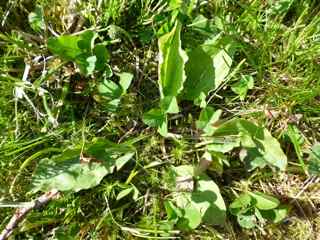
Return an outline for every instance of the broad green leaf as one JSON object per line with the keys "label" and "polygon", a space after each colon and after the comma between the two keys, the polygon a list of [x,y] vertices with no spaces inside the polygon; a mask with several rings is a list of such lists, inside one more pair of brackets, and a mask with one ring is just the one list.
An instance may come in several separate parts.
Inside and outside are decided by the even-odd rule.
{"label": "broad green leaf", "polygon": [[182,7],[184,1],[182,0],[168,0],[170,9],[172,10],[174,9],[178,9]]}
{"label": "broad green leaf", "polygon": [[192,10],[197,6],[197,1],[199,0],[168,0],[169,10],[174,11],[174,10],[178,12],[178,11],[182,13],[182,14],[191,15]]}
{"label": "broad green leaf", "polygon": [[[195,216],[197,216],[196,211],[200,212],[201,220],[204,223],[218,225],[223,225],[225,221],[226,213],[226,209],[224,201],[221,195],[218,187],[208,176],[204,174],[200,174],[197,178],[195,184],[195,191],[180,191],[173,193],[173,200],[180,209],[188,209],[189,212],[187,216],[193,215],[194,219],[192,219],[193,223],[197,223],[198,222]],[[192,179],[197,176],[195,176],[195,170],[192,166],[188,165],[184,165],[177,167],[173,167],[173,171],[176,177],[176,181],[182,178],[185,179]],[[182,218],[186,218],[185,214]],[[189,222],[191,223],[191,219]]]}
{"label": "broad green leaf", "polygon": [[181,23],[177,20],[172,30],[168,33],[159,38],[158,44],[159,46],[159,85],[161,98],[164,98],[166,96],[177,96],[181,91],[186,77],[185,74],[184,66],[188,58],[186,54],[181,47],[180,33],[181,29]]}
{"label": "broad green leaf", "polygon": [[106,166],[100,163],[81,163],[78,155],[68,159],[62,162],[57,162],[53,159],[45,159],[39,162],[39,164],[33,178],[33,187],[32,191],[35,192],[41,191],[46,192],[56,189],[60,191],[72,191],[77,192],[83,189],[88,189],[93,187],[99,184],[103,177],[113,171],[113,166]]}
{"label": "broad green leaf", "polygon": [[194,100],[198,99],[202,94],[207,95],[211,91],[217,89],[225,79],[229,73],[232,62],[232,59],[229,53],[227,52],[231,45],[228,45],[223,48],[219,48],[217,45],[217,38],[215,38],[194,49],[188,53],[189,60],[186,64],[186,70],[187,78],[185,83],[183,95],[182,97],[187,100]]}
{"label": "broad green leaf", "polygon": [[[256,140],[259,151],[261,152],[265,160],[270,164],[277,167],[281,170],[283,171],[286,169],[287,163],[287,158],[283,151],[282,150],[279,142],[274,138],[272,136],[268,130],[264,128],[263,131],[263,136],[260,137],[262,138],[257,138],[253,139]],[[262,147],[258,147],[260,143],[262,145]]]}
{"label": "broad green leaf", "polygon": [[202,92],[201,92],[198,97],[194,99],[194,103],[195,105],[200,107],[201,108],[205,108],[207,104],[206,101],[206,94]]}
{"label": "broad green leaf", "polygon": [[264,168],[268,163],[260,152],[255,148],[249,148],[245,149],[242,149],[239,154],[239,156],[240,160],[244,162],[247,170],[250,171],[251,171],[257,168]]}
{"label": "broad green leaf", "polygon": [[132,74],[123,72],[124,73],[116,74],[118,75],[120,79],[119,81],[119,85],[114,82],[106,77],[106,75],[104,81],[97,86],[98,91],[104,100],[104,104],[105,108],[112,112],[116,111],[120,103],[121,96],[125,94],[131,83],[133,76]]}
{"label": "broad green leaf", "polygon": [[94,138],[92,143],[87,146],[87,148],[86,152],[91,155],[95,156],[97,158],[106,160],[110,159],[111,155],[117,159],[119,159],[117,158],[126,154],[134,153],[135,149],[130,142],[126,142],[119,144],[103,138]]}
{"label": "broad green leaf", "polygon": [[98,90],[101,95],[111,100],[111,99],[115,99],[119,98],[122,94],[122,90],[120,86],[114,82],[110,80],[106,79],[103,82],[98,85]]}
{"label": "broad green leaf", "polygon": [[309,165],[308,170],[310,174],[320,176],[320,144],[318,143],[317,143],[311,148],[311,152],[309,156]]}
{"label": "broad green leaf", "polygon": [[93,54],[97,57],[96,68],[96,70],[101,71],[107,69],[107,63],[109,62],[110,56],[109,52],[103,44],[96,44],[93,50]]}
{"label": "broad green leaf", "polygon": [[87,57],[85,62],[82,66],[82,64],[80,65],[79,63],[80,70],[86,74],[89,75],[93,73],[95,69],[97,59],[96,56],[89,56],[91,57]]}
{"label": "broad green leaf", "polygon": [[230,204],[229,209],[230,213],[236,216],[237,215],[241,214],[247,211],[252,205],[251,200],[252,200],[250,195],[248,193],[244,193],[246,194],[243,194],[238,197]]}
{"label": "broad green leaf", "polygon": [[68,35],[64,35],[56,38],[49,38],[48,41],[48,47],[51,52],[68,61],[72,61],[76,59],[82,52],[83,51],[79,48],[78,43],[81,38],[78,34],[78,36]]}
{"label": "broad green leaf", "polygon": [[218,33],[217,32],[218,30],[214,23],[214,20],[210,19],[208,19],[202,15],[200,14],[198,15],[197,15],[190,25],[187,26],[191,28],[191,29],[201,33],[202,34],[207,36],[211,36]]}
{"label": "broad green leaf", "polygon": [[177,225],[180,229],[187,230],[192,230],[198,227],[201,223],[202,219],[202,215],[200,211],[196,208],[192,206],[191,206],[183,209],[182,210],[182,217],[178,219]]}
{"label": "broad green leaf", "polygon": [[74,61],[76,63],[80,70],[80,72],[86,75],[92,74],[95,68],[96,57],[88,54],[89,53],[82,53],[78,55]]}
{"label": "broad green leaf", "polygon": [[248,90],[253,88],[254,86],[254,80],[252,76],[248,75],[245,75],[241,77],[240,81],[232,85],[231,90],[232,88],[232,91],[239,95],[240,99],[241,100],[243,101],[246,97]]}
{"label": "broad green leaf", "polygon": [[278,199],[274,197],[270,196],[260,192],[249,192],[250,196],[255,200],[255,207],[256,207],[261,210],[268,210],[273,209],[279,206],[280,203]]}
{"label": "broad green leaf", "polygon": [[187,60],[187,56],[181,47],[180,33],[181,29],[181,23],[176,20],[175,24],[171,31],[160,37],[158,41],[159,49],[159,65],[158,69],[159,73],[159,81],[158,79],[161,100],[160,105],[160,109],[152,109],[144,115],[143,120],[147,125],[157,127],[160,134],[165,137],[168,135],[167,113],[177,113],[179,110],[176,98],[183,88],[183,84],[185,80],[185,74],[184,65]]}
{"label": "broad green leaf", "polygon": [[89,30],[84,32],[80,35],[80,39],[78,43],[78,47],[83,50],[87,52],[92,52],[90,51],[94,48],[94,44],[95,40],[98,36],[95,32]]}
{"label": "broad green leaf", "polygon": [[103,70],[107,67],[107,63],[109,59],[109,55],[104,45],[100,44],[95,45],[95,39],[99,36],[94,32],[88,30],[79,35],[65,35],[48,39],[48,48],[52,53],[57,55],[61,58],[67,61],[74,61],[80,69],[81,73],[88,75],[92,74],[96,70]]}
{"label": "broad green leaf", "polygon": [[174,114],[179,112],[179,109],[176,97],[172,96],[165,96],[160,102],[160,107],[165,113],[169,113]]}
{"label": "broad green leaf", "polygon": [[133,77],[134,76],[130,73],[126,72],[123,72],[119,74],[118,73],[119,79],[120,77],[119,84],[122,88],[123,92],[122,94],[126,93],[126,92],[128,89],[132,81]]}
{"label": "broad green leaf", "polygon": [[90,145],[86,151],[88,155],[80,158],[81,149],[67,150],[61,154],[55,156],[50,159],[44,159],[40,161],[33,176],[32,185],[32,192],[36,192],[40,191],[47,192],[55,189],[61,191],[70,191],[77,192],[83,189],[88,189],[98,185],[105,175],[112,173],[116,165],[117,160],[126,154],[133,151],[133,147],[128,146],[125,144],[115,144],[109,141],[101,139],[97,139]]}
{"label": "broad green leaf", "polygon": [[215,137],[223,137],[227,136],[240,137],[239,130],[239,126],[238,128],[239,123],[239,119],[235,118],[234,119],[227,121],[218,126],[218,127],[214,132],[212,136]]}
{"label": "broad green leaf", "polygon": [[[232,57],[234,50],[235,44],[232,39],[225,37],[222,36],[222,34],[218,34],[218,35],[212,38],[207,40],[204,44],[201,45],[204,51],[210,56],[211,56],[214,61],[215,75],[219,79],[223,79],[228,75],[232,61]],[[216,87],[222,82],[218,81],[218,83]]]}
{"label": "broad green leaf", "polygon": [[214,90],[216,88],[215,81],[215,71],[214,67],[213,60],[210,55],[205,52],[201,46],[189,52],[188,51],[188,56],[189,60],[186,64],[186,70],[187,78],[185,83],[184,88],[183,98],[189,100],[194,100],[199,98],[203,94],[206,96],[210,90]]}
{"label": "broad green leaf", "polygon": [[45,29],[45,25],[44,18],[43,8],[40,6],[36,6],[35,11],[30,13],[28,16],[28,20],[32,29],[37,32],[38,32]]}
{"label": "broad green leaf", "polygon": [[284,205],[282,205],[277,208],[268,210],[262,210],[260,211],[263,218],[267,219],[273,222],[274,223],[278,223],[285,219],[288,214],[289,210],[288,206]]}
{"label": "broad green leaf", "polygon": [[148,112],[143,115],[143,122],[147,125],[151,127],[157,127],[158,131],[161,135],[165,137],[168,133],[167,128],[167,118],[166,113],[161,109],[157,109],[155,108],[148,111]]}
{"label": "broad green leaf", "polygon": [[205,134],[210,136],[211,135],[212,135],[216,127],[213,126],[219,119],[222,113],[222,111],[220,110],[215,111],[212,107],[207,106],[206,108],[202,109],[200,114],[199,119],[196,123],[196,125],[198,129],[202,129]]}
{"label": "broad green leaf", "polygon": [[160,109],[151,109],[151,110],[144,114],[143,118],[143,122],[147,125],[151,127],[157,127],[161,126],[166,119],[164,112]]}
{"label": "broad green leaf", "polygon": [[166,137],[168,136],[168,128],[167,117],[165,114],[165,119],[158,128],[158,132],[161,136]]}
{"label": "broad green leaf", "polygon": [[131,160],[135,153],[133,152],[129,152],[122,156],[117,159],[116,158],[115,165],[115,166],[118,172],[129,160]]}
{"label": "broad green leaf", "polygon": [[282,150],[278,141],[274,138],[273,138],[268,130],[262,127],[259,127],[252,123],[246,120],[242,119],[233,119],[224,123],[217,128],[213,134],[212,137],[238,136],[240,138],[241,146],[242,147],[248,150],[247,155],[251,160],[255,160],[256,157],[262,158],[270,165],[278,167],[281,170],[285,170],[287,163],[287,158]]}
{"label": "broad green leaf", "polygon": [[240,147],[240,139],[235,137],[230,136],[226,136],[219,141],[215,139],[210,143],[207,145],[207,150],[210,151],[225,153],[232,151],[235,148]]}
{"label": "broad green leaf", "polygon": [[168,215],[168,220],[176,220],[180,217],[182,217],[182,211],[178,208],[170,201],[169,202],[168,200],[164,202],[164,206],[166,211],[167,217]]}
{"label": "broad green leaf", "polygon": [[110,101],[105,102],[104,104],[104,108],[110,112],[114,112],[112,113],[116,112],[120,104],[120,98],[116,98],[118,99],[114,99]]}
{"label": "broad green leaf", "polygon": [[118,201],[130,194],[133,190],[133,188],[131,187],[128,188],[123,190],[119,192],[116,198],[117,202]]}
{"label": "broad green leaf", "polygon": [[211,90],[214,90],[220,86],[221,84],[225,79],[229,73],[231,67],[232,61],[232,59],[228,52],[226,50],[224,50],[229,48],[227,47],[224,49],[219,50],[213,57],[213,60],[215,72],[215,88]]}

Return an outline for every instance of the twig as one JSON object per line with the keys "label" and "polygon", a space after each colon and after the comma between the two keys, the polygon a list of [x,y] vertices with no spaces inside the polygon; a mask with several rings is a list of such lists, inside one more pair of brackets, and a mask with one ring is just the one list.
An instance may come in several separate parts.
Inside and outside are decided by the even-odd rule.
{"label": "twig", "polygon": [[1,233],[0,236],[0,240],[4,240],[8,238],[12,233],[13,231],[18,225],[26,216],[30,211],[34,209],[38,209],[47,204],[52,199],[57,197],[59,192],[57,190],[53,190],[42,195],[30,203],[30,204],[25,207],[17,209],[13,216],[12,217],[9,222]]}

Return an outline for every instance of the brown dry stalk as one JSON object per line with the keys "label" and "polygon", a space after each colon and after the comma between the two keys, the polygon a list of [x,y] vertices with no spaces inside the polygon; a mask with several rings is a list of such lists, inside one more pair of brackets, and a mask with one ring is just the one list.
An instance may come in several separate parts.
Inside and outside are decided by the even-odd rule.
{"label": "brown dry stalk", "polygon": [[13,216],[12,217],[9,222],[1,233],[0,236],[0,240],[4,240],[8,238],[12,233],[13,231],[18,225],[26,216],[30,211],[34,209],[38,209],[47,204],[51,200],[57,197],[58,197],[59,192],[57,190],[53,190],[42,195],[33,201],[26,207],[21,208],[17,209]]}

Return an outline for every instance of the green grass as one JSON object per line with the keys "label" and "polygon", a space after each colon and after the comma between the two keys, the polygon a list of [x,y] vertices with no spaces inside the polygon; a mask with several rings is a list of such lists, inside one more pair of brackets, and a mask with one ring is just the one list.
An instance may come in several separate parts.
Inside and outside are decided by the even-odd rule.
{"label": "green grass", "polygon": [[[147,126],[143,121],[144,113],[159,105],[158,67],[159,59],[158,39],[172,28],[172,11],[168,4],[179,1],[125,0],[80,1],[74,6],[67,1],[41,0],[18,0],[0,4],[1,17],[8,13],[7,18],[0,21],[0,60],[0,201],[19,202],[29,201],[39,195],[30,192],[32,179],[40,160],[52,157],[68,148],[88,150],[95,138],[104,138],[116,143],[134,142],[135,152],[135,161],[129,161],[121,170],[107,176],[95,187],[77,192],[62,192],[61,197],[42,209],[31,212],[13,235],[15,239],[132,239],[176,237],[182,239],[317,239],[320,228],[319,214],[320,205],[319,182],[310,183],[298,198],[294,199],[310,178],[301,163],[309,167],[309,152],[312,146],[320,141],[320,6],[314,1],[283,0],[275,1],[252,0],[186,1],[197,3],[194,8],[190,7],[178,17],[183,24],[181,35],[183,49],[188,52],[210,37],[221,34],[221,43],[231,42],[233,50],[231,72],[221,86],[208,94],[209,106],[223,111],[221,119],[244,118],[268,129],[279,142],[288,159],[288,165],[285,173],[269,167],[247,171],[236,150],[227,155],[229,165],[224,165],[223,173],[217,173],[217,166],[211,165],[205,173],[218,185],[227,207],[241,192],[258,191],[275,196],[290,209],[287,217],[279,223],[269,223],[250,229],[241,228],[235,217],[227,211],[227,219],[224,226],[202,224],[194,230],[185,231],[168,223],[168,215],[163,203],[172,197],[170,168],[174,166],[199,164],[204,149],[198,146],[203,139],[196,125],[201,109],[190,101],[179,101],[180,113],[169,115],[169,132],[177,134],[178,138],[165,138],[158,134],[156,128]],[[103,70],[88,76],[79,72],[75,64],[59,58],[48,50],[48,39],[56,35],[73,34],[86,29],[90,29],[100,34],[95,42],[104,43],[110,55],[109,63],[114,73],[111,79],[118,82],[117,73],[126,72],[133,74],[133,80],[126,93],[122,95],[117,111],[110,111],[97,87],[103,77]],[[245,75],[251,75],[254,80],[254,86],[243,100],[230,88]],[[45,27],[37,32],[28,21],[28,16],[37,6],[43,9]],[[201,15],[211,20],[204,33],[192,29],[192,20]],[[14,212],[13,208],[0,208],[0,231]],[[133,192],[121,199],[117,199],[120,192],[133,186],[139,193],[135,199]],[[32,64],[27,76],[27,82],[22,80],[26,64]],[[291,128],[297,129],[296,143],[288,132]],[[16,89],[23,89],[25,96],[19,99]]]}

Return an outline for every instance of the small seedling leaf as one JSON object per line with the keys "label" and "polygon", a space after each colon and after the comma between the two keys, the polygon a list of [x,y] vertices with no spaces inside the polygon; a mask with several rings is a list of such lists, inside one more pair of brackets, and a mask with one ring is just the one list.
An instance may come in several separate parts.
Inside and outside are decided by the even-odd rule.
{"label": "small seedling leaf", "polygon": [[251,200],[252,200],[250,195],[248,193],[244,193],[246,194],[243,194],[238,197],[230,204],[229,209],[230,213],[236,216],[247,211],[251,206],[252,205]]}
{"label": "small seedling leaf", "polygon": [[273,222],[274,223],[278,223],[285,219],[288,214],[289,210],[288,206],[284,205],[282,205],[275,209],[266,210],[262,210],[260,211],[263,218],[267,219]]}
{"label": "small seedling leaf", "polygon": [[222,113],[221,109],[216,111],[211,107],[208,106],[202,110],[200,114],[199,119],[196,123],[197,128],[203,130],[205,134],[205,135],[209,136],[213,134],[213,133],[216,128],[212,125],[214,124],[218,121]]}
{"label": "small seedling leaf", "polygon": [[250,196],[254,199],[255,204],[255,208],[256,207],[261,210],[267,210],[274,209],[278,207],[280,203],[278,199],[269,195],[259,192],[249,192]]}
{"label": "small seedling leaf", "polygon": [[245,215],[239,214],[241,215],[237,215],[237,220],[240,226],[244,228],[249,229],[254,228],[256,225],[256,219],[255,215],[251,214]]}
{"label": "small seedling leaf", "polygon": [[101,95],[109,99],[115,99],[120,98],[121,94],[122,96],[122,91],[121,87],[114,82],[110,80],[106,79],[103,82],[98,85],[98,90]]}
{"label": "small seedling leaf", "polygon": [[28,19],[31,27],[34,31],[38,32],[45,29],[45,25],[43,9],[41,6],[36,6],[35,10],[28,15]]}
{"label": "small seedling leaf", "polygon": [[169,220],[178,220],[179,217],[183,217],[181,216],[183,215],[181,210],[175,206],[173,202],[168,200],[164,202],[164,205],[168,219]]}
{"label": "small seedling leaf", "polygon": [[239,82],[232,85],[231,90],[232,88],[232,91],[239,95],[241,101],[242,99],[242,101],[246,98],[248,90],[253,88],[254,84],[254,80],[252,76],[248,75],[243,75],[245,76],[242,76]]}
{"label": "small seedling leaf", "polygon": [[119,192],[116,198],[117,202],[118,201],[129,195],[133,190],[133,188],[131,187],[128,188],[123,190]]}
{"label": "small seedling leaf", "polygon": [[122,88],[123,91],[122,94],[125,94],[128,89],[129,88],[133,78],[133,75],[131,73],[125,72],[123,72],[119,74],[118,73],[119,79],[120,77],[119,84]]}
{"label": "small seedling leaf", "polygon": [[155,108],[148,111],[148,112],[144,114],[143,118],[143,122],[147,125],[151,127],[158,127],[162,125],[165,120],[165,116],[164,112],[160,109]]}

